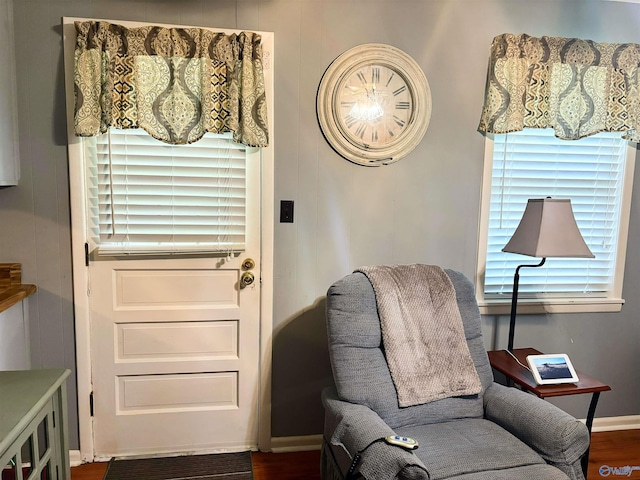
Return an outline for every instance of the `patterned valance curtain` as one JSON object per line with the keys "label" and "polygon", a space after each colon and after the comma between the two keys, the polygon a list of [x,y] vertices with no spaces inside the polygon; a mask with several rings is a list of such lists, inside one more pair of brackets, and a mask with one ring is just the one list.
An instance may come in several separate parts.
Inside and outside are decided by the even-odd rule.
{"label": "patterned valance curtain", "polygon": [[93,136],[104,132],[111,126],[117,128],[142,128],[155,138],[170,144],[184,144],[196,141],[207,132],[219,133],[233,132],[234,141],[248,146],[263,147],[268,145],[267,113],[262,60],[261,36],[251,32],[230,35],[197,28],[167,28],[156,26],[130,28],[106,22],[87,21],[75,23],[77,34],[75,57],[75,132],[77,136]]}
{"label": "patterned valance curtain", "polygon": [[624,44],[596,43],[592,41],[572,38],[546,37],[537,38],[526,35],[503,34],[494,38],[491,48],[484,106],[478,131],[489,133],[506,133],[527,128],[554,128],[557,138],[573,140],[605,131],[623,132],[623,139],[639,142],[640,104],[638,70],[640,63],[640,45],[630,43]]}

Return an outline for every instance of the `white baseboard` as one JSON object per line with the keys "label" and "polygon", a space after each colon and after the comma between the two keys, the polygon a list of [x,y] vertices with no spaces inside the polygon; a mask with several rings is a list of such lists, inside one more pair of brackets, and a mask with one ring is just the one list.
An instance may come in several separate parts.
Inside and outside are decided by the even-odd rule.
{"label": "white baseboard", "polygon": [[[592,427],[592,432],[600,432],[633,429],[640,429],[640,415],[633,415],[629,416],[607,417],[595,418]],[[585,422],[584,418],[582,421]]]}
{"label": "white baseboard", "polygon": [[80,450],[70,450],[69,453],[69,457],[70,465],[71,467],[75,467],[81,465],[85,463],[82,458]]}
{"label": "white baseboard", "polygon": [[316,435],[283,437],[271,437],[271,451],[275,453],[280,453],[301,451],[318,450],[321,448],[322,442],[322,434]]}

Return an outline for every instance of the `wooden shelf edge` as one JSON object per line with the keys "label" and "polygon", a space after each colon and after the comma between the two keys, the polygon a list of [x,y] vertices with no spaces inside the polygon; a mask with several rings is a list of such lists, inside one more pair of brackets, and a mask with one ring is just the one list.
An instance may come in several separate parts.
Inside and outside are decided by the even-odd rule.
{"label": "wooden shelf edge", "polygon": [[0,312],[4,311],[31,295],[36,291],[36,286],[29,284],[22,284],[21,263],[0,263]]}
{"label": "wooden shelf edge", "polygon": [[4,311],[36,292],[36,286],[29,284],[21,284],[17,286],[12,286],[1,291],[0,292],[0,312]]}

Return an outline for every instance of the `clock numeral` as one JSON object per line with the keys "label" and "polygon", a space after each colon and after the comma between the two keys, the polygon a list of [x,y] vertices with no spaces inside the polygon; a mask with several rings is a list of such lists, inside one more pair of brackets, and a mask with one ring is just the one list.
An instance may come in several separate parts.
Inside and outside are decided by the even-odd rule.
{"label": "clock numeral", "polygon": [[406,101],[401,101],[403,102],[397,102],[395,106],[396,109],[402,110],[406,110],[410,109],[410,102]]}
{"label": "clock numeral", "polygon": [[398,117],[394,115],[393,118],[393,119],[398,126],[403,127],[405,126],[406,122]]}
{"label": "clock numeral", "polygon": [[371,135],[371,142],[377,142],[378,140],[378,133],[376,129],[373,129]]}
{"label": "clock numeral", "polygon": [[376,84],[380,82],[380,68],[378,67],[372,67],[371,75],[372,79],[371,78],[371,83]]}
{"label": "clock numeral", "polygon": [[393,90],[393,95],[396,96],[405,91],[406,91],[406,86],[403,85],[403,86],[399,88],[394,91]]}
{"label": "clock numeral", "polygon": [[388,87],[392,80],[395,74],[395,72],[391,72],[391,74],[388,79],[385,85],[385,87]]}
{"label": "clock numeral", "polygon": [[350,109],[351,108],[355,105],[355,102],[353,101],[341,101],[341,107],[344,108]]}
{"label": "clock numeral", "polygon": [[390,137],[394,137],[394,132],[390,129],[388,129],[387,132],[389,136]]}
{"label": "clock numeral", "polygon": [[350,114],[343,118],[348,129],[351,129],[352,127],[358,120],[357,118]]}
{"label": "clock numeral", "polygon": [[357,76],[360,80],[363,85],[366,85],[366,79],[362,71],[359,71],[357,74]]}
{"label": "clock numeral", "polygon": [[363,139],[367,126],[365,123],[360,123],[358,126],[358,127],[355,132],[355,135],[359,137],[361,139]]}

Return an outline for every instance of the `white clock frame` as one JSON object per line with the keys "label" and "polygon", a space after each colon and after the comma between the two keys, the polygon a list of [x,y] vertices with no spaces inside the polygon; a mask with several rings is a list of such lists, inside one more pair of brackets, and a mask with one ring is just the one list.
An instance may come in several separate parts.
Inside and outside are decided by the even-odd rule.
{"label": "white clock frame", "polygon": [[[370,166],[386,165],[395,162],[409,154],[420,142],[425,134],[430,121],[432,105],[430,89],[426,76],[414,59],[398,48],[386,44],[370,43],[356,46],[344,52],[333,61],[323,75],[317,92],[317,113],[319,124],[326,139],[335,151],[343,157],[359,165]],[[350,134],[344,130],[339,103],[340,96],[338,90],[343,82],[357,70],[370,65],[380,65],[391,69],[401,76],[410,92],[412,101],[413,111],[405,127],[397,137],[382,145],[368,145],[364,142],[354,142]]]}

